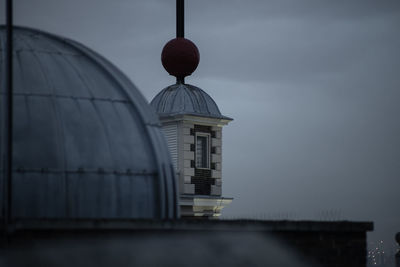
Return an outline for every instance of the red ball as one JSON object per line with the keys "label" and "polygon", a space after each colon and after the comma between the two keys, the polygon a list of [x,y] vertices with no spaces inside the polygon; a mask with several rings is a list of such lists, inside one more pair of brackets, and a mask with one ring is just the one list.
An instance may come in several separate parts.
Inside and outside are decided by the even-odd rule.
{"label": "red ball", "polygon": [[162,64],[168,73],[179,78],[183,78],[192,74],[198,66],[200,58],[199,51],[195,44],[191,41],[187,39],[179,37],[171,40],[165,45],[162,51],[161,58]]}

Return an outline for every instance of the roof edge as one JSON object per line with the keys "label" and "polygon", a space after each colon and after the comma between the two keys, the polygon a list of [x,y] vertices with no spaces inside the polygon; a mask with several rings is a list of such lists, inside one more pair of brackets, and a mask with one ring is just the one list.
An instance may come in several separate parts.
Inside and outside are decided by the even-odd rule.
{"label": "roof edge", "polygon": [[161,116],[161,114],[159,118],[162,122],[183,121],[187,121],[189,122],[207,125],[223,126],[228,124],[229,122],[233,120],[234,119],[228,118],[218,118],[201,116],[197,115],[187,114],[174,114],[176,115]]}

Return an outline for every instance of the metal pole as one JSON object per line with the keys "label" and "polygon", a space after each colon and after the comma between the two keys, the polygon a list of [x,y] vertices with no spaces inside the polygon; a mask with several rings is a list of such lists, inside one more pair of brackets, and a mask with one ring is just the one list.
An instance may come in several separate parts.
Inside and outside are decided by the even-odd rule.
{"label": "metal pole", "polygon": [[[396,267],[400,267],[400,248],[395,255],[395,261]],[[400,232],[398,232],[395,237],[395,239],[398,244],[399,247],[400,245]]]}
{"label": "metal pole", "polygon": [[[176,0],[176,37],[179,38],[184,38],[184,0]],[[177,77],[177,83],[184,83],[184,77]]]}
{"label": "metal pole", "polygon": [[184,38],[184,0],[177,0],[176,3],[176,36],[177,38],[181,37]]}
{"label": "metal pole", "polygon": [[4,212],[5,226],[6,230],[12,218],[12,177],[13,157],[12,159],[13,151],[13,64],[12,60],[13,34],[13,4],[12,0],[6,0],[6,44],[5,51],[6,49],[5,68],[5,109],[4,107],[5,117],[4,131],[5,137],[5,146],[4,164],[5,174],[4,178],[5,194]]}

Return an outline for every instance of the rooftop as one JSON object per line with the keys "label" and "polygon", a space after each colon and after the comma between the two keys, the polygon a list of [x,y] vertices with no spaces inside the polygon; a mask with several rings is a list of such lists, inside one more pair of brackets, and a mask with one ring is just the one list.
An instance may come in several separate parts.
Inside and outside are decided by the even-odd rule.
{"label": "rooftop", "polygon": [[190,115],[229,120],[233,119],[223,115],[222,115],[215,101],[205,92],[201,89],[195,86],[189,84],[177,83],[169,86],[164,89],[158,94],[154,98],[151,102],[151,106],[153,106],[160,117],[174,116],[179,115]]}

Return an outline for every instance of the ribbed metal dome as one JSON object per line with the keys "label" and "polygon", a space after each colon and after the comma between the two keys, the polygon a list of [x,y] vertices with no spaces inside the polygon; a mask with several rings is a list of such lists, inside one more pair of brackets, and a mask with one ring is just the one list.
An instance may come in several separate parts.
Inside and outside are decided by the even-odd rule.
{"label": "ribbed metal dome", "polygon": [[[32,29],[16,27],[14,33],[13,61],[14,66],[14,165],[12,187],[12,213],[15,218],[174,218],[178,216],[177,196],[174,173],[168,149],[165,142],[157,116],[138,90],[116,67],[99,55],[77,42]],[[5,28],[0,26],[0,71],[4,73]],[[3,187],[5,178],[1,176],[0,187]],[[3,101],[4,91],[2,86],[1,101]]]}
{"label": "ribbed metal dome", "polygon": [[232,119],[221,114],[217,105],[213,99],[208,94],[198,87],[188,84],[177,83],[164,89],[158,94],[154,98],[151,102],[151,106],[153,106],[158,114],[162,117],[164,116],[187,115],[203,116],[206,117],[231,120]]}

